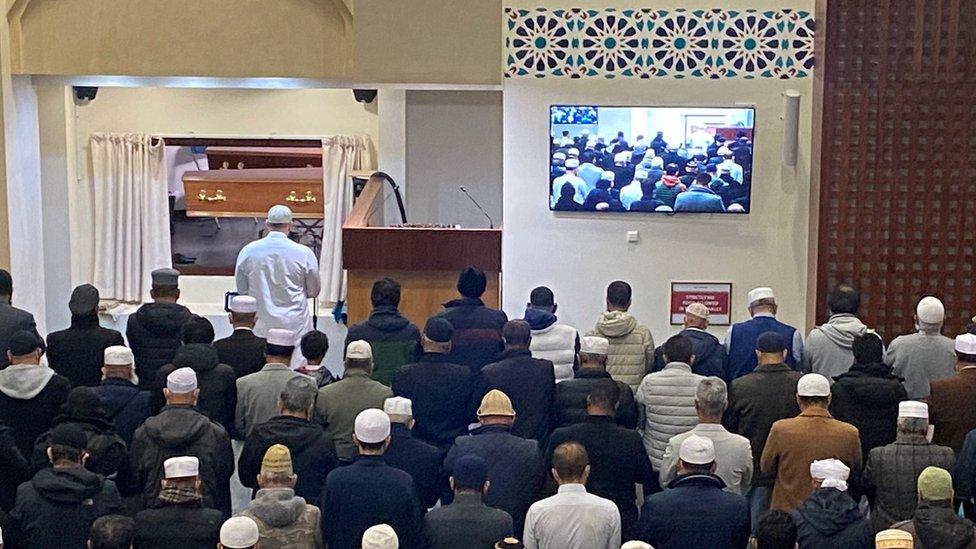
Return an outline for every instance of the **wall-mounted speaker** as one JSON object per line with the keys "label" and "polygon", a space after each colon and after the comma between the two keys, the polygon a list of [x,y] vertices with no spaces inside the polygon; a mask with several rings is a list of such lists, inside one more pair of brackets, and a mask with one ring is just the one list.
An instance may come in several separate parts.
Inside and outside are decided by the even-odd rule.
{"label": "wall-mounted speaker", "polygon": [[365,104],[372,103],[375,99],[377,95],[377,90],[371,89],[354,89],[353,92],[356,101]]}
{"label": "wall-mounted speaker", "polygon": [[801,95],[799,91],[793,90],[788,90],[784,93],[783,140],[783,161],[786,166],[796,166],[798,154],[798,140],[800,103]]}
{"label": "wall-mounted speaker", "polygon": [[78,101],[89,101],[94,100],[96,96],[98,91],[98,87],[73,86],[75,96]]}

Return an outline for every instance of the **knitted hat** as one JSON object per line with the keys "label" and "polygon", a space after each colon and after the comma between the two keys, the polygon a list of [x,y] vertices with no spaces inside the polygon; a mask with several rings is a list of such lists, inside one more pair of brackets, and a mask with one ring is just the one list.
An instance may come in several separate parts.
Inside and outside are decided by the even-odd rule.
{"label": "knitted hat", "polygon": [[266,451],[261,464],[261,473],[279,473],[287,475],[294,474],[291,456],[289,448],[281,444],[274,444]]}

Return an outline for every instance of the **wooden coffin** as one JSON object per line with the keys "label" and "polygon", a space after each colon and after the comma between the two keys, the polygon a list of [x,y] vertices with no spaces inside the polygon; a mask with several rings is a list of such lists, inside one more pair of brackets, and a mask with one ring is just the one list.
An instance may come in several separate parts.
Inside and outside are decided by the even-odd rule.
{"label": "wooden coffin", "polygon": [[265,217],[269,208],[277,204],[284,204],[291,208],[295,216],[301,218],[324,218],[322,168],[275,168],[264,169],[192,171],[184,173],[183,180],[186,198],[187,215],[201,217]]}
{"label": "wooden coffin", "polygon": [[243,147],[214,146],[205,148],[210,170],[225,169],[295,168],[314,167],[322,167],[322,147]]}

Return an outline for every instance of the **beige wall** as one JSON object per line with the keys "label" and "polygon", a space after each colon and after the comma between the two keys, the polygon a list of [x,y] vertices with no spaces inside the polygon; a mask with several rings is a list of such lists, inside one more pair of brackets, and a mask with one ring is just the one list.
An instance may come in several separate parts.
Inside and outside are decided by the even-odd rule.
{"label": "beige wall", "polygon": [[500,80],[502,1],[492,0],[298,0],[9,0],[13,5],[9,16],[12,32],[13,73],[30,74],[160,76],[277,77],[323,79],[335,82],[497,84]]}

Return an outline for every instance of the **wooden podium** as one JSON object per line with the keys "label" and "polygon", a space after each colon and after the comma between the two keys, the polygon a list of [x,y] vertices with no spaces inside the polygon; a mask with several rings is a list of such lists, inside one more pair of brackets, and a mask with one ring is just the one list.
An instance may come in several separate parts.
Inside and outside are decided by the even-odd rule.
{"label": "wooden podium", "polygon": [[347,299],[349,324],[365,321],[371,309],[371,290],[374,282],[384,277],[395,278],[402,286],[400,311],[421,329],[429,317],[443,310],[442,304],[459,296],[456,287],[458,273],[467,266],[476,266],[485,272],[488,282],[483,299],[488,306],[499,309],[501,293],[501,229],[472,229],[405,227],[386,227],[383,223],[385,200],[385,180],[376,176],[371,176],[347,218],[342,230],[343,265],[347,272]]}

